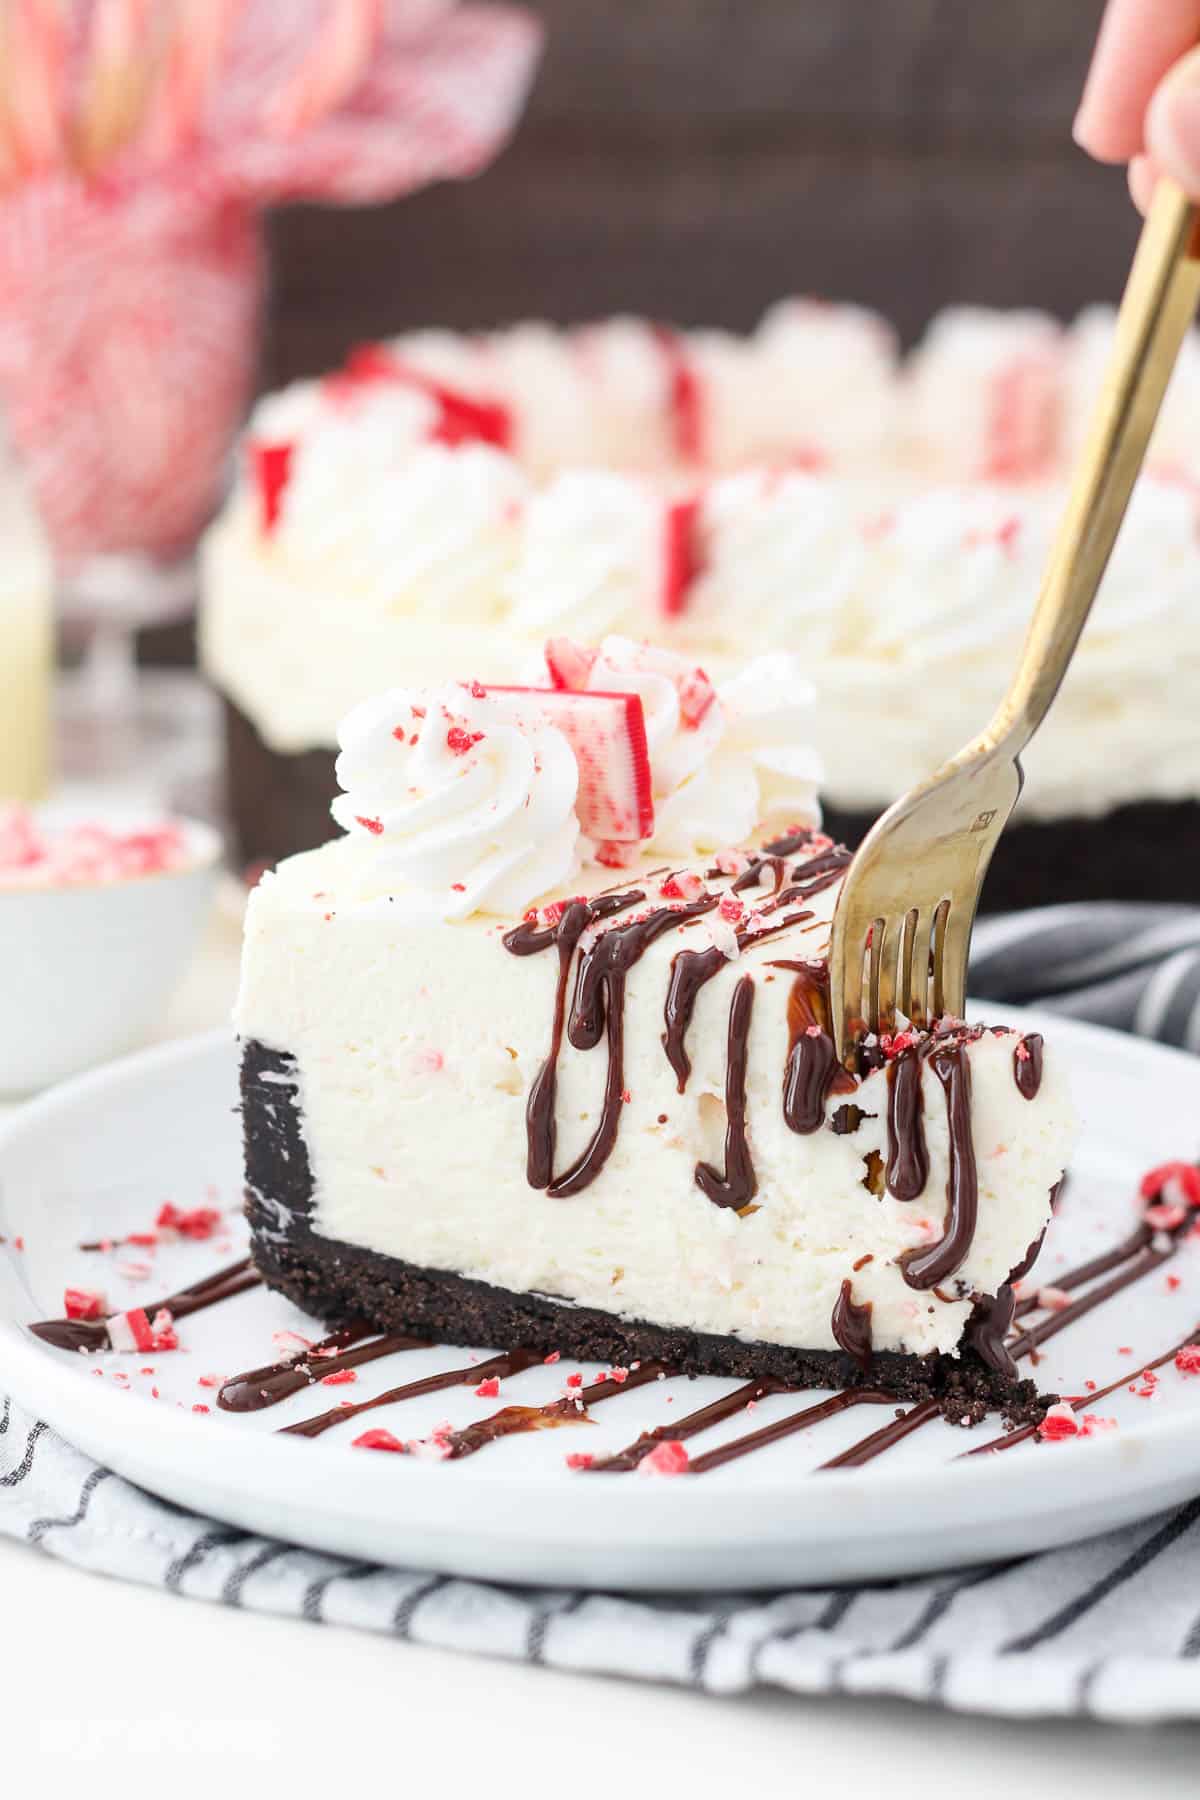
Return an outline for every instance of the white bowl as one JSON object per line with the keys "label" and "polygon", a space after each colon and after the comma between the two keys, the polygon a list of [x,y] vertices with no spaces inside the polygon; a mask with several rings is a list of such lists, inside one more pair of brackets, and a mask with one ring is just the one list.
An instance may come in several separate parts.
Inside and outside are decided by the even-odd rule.
{"label": "white bowl", "polygon": [[[189,857],[180,869],[110,882],[42,888],[0,888],[0,1096],[23,1096],[141,1044],[160,1016],[185,967],[213,901],[222,849],[219,835],[206,825],[176,816],[170,819],[183,833]],[[47,826],[76,822],[47,808],[36,816]],[[146,821],[104,816],[100,822],[125,830]]]}

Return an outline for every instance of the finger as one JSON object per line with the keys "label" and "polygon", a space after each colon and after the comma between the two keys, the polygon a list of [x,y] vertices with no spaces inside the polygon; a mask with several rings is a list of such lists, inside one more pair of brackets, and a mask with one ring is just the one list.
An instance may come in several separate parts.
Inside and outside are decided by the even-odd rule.
{"label": "finger", "polygon": [[1194,50],[1174,67],[1155,93],[1146,116],[1146,146],[1163,172],[1176,179],[1191,197],[1200,198],[1200,50]]}
{"label": "finger", "polygon": [[1108,0],[1073,133],[1081,147],[1102,161],[1124,161],[1143,150],[1146,111],[1156,87],[1168,69],[1195,46],[1200,33],[1200,0]]}
{"label": "finger", "polygon": [[1140,154],[1131,159],[1128,171],[1128,177],[1130,193],[1135,205],[1140,212],[1144,214],[1148,211],[1159,172],[1153,158],[1145,154]]}

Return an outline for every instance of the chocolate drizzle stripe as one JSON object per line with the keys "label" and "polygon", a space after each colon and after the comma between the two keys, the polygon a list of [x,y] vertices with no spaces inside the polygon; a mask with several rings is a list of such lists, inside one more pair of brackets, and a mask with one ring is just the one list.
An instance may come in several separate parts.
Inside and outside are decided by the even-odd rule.
{"label": "chocolate drizzle stripe", "polygon": [[[700,951],[682,950],[673,958],[664,1011],[665,1029],[662,1040],[667,1059],[676,1075],[679,1093],[683,1093],[691,1073],[691,1064],[686,1049],[686,1035],[690,1027],[697,998],[702,988],[721,971],[729,959],[718,945],[712,945]],[[736,933],[739,951],[770,939],[811,917],[806,910],[789,914],[777,923],[758,930],[741,930]]]}
{"label": "chocolate drizzle stripe", "polygon": [[888,1192],[897,1200],[907,1203],[916,1199],[924,1192],[929,1172],[929,1161],[923,1122],[923,1057],[915,1047],[903,1051],[890,1062],[886,1076],[888,1090],[887,1135],[888,1152],[885,1170],[885,1181]]}
{"label": "chocolate drizzle stripe", "polygon": [[895,1396],[871,1389],[849,1389],[705,1453],[690,1462],[689,1473],[703,1474],[838,1414],[860,1404],[895,1404]]}
{"label": "chocolate drizzle stripe", "polygon": [[[254,1268],[250,1258],[246,1257],[213,1273],[188,1287],[159,1300],[142,1305],[139,1309],[149,1318],[165,1308],[176,1321],[218,1302],[262,1285],[262,1278]],[[63,1318],[32,1323],[28,1328],[34,1335],[55,1347],[75,1351],[102,1351],[113,1347],[106,1319],[93,1321],[71,1320]],[[108,1317],[121,1316],[115,1312]]]}
{"label": "chocolate drizzle stripe", "polygon": [[306,1420],[281,1428],[279,1434],[313,1438],[368,1411],[475,1381],[480,1382],[493,1376],[504,1378],[521,1372],[542,1359],[537,1353],[519,1350],[502,1353],[485,1361],[432,1374],[363,1401],[339,1406]]}
{"label": "chocolate drizzle stripe", "polygon": [[1041,1085],[1043,1071],[1044,1041],[1040,1033],[1031,1033],[1019,1039],[1013,1054],[1013,1067],[1015,1083],[1022,1097],[1029,1101],[1035,1099]]}
{"label": "chocolate drizzle stripe", "polygon": [[644,1457],[660,1442],[685,1440],[735,1414],[769,1394],[784,1391],[779,1383],[768,1378],[749,1382],[690,1414],[666,1424],[649,1428],[627,1447],[603,1459],[592,1463],[589,1473],[625,1473],[636,1469]]}
{"label": "chocolate drizzle stripe", "polygon": [[[958,1460],[1005,1450],[1034,1437],[1038,1430],[1038,1424],[1026,1424],[1000,1437],[960,1453]],[[1126,1370],[1114,1380],[1083,1395],[1070,1398],[1065,1401],[1072,1411],[1079,1412],[1123,1389],[1127,1389],[1131,1382],[1131,1372]],[[1182,1350],[1200,1343],[1200,1331],[1196,1331],[1174,1345],[1163,1354],[1137,1365],[1138,1375],[1147,1370],[1156,1370],[1173,1361]]]}
{"label": "chocolate drizzle stripe", "polygon": [[928,1060],[945,1093],[949,1136],[949,1163],[946,1222],[942,1239],[928,1248],[904,1253],[899,1263],[906,1283],[917,1290],[928,1290],[954,1273],[969,1252],[974,1235],[978,1208],[978,1183],[971,1124],[971,1080],[969,1063],[960,1040],[947,1047],[934,1049]]}
{"label": "chocolate drizzle stripe", "polygon": [[747,974],[736,985],[730,1007],[727,1040],[725,1164],[723,1173],[704,1161],[695,1166],[695,1182],[714,1205],[739,1211],[752,1200],[757,1190],[757,1179],[747,1138],[746,1119],[746,1082],[750,1024],[755,994],[755,980]]}
{"label": "chocolate drizzle stripe", "polygon": [[609,1376],[573,1394],[539,1406],[508,1406],[498,1412],[450,1433],[443,1440],[447,1460],[459,1460],[504,1437],[555,1427],[589,1423],[588,1410],[591,1406],[659,1379],[667,1373],[661,1364],[651,1361],[625,1373],[620,1381]]}
{"label": "chocolate drizzle stripe", "polygon": [[780,960],[770,966],[791,972],[795,977],[787,1002],[789,1044],[783,1083],[783,1114],[788,1128],[800,1135],[811,1135],[823,1125],[826,1104],[831,1095],[856,1091],[857,1082],[838,1062],[831,1033],[827,965],[823,963]]}
{"label": "chocolate drizzle stripe", "polygon": [[920,1403],[904,1414],[821,1465],[818,1472],[862,1466],[927,1423],[941,1415],[941,1402],[935,1397]]}
{"label": "chocolate drizzle stripe", "polygon": [[539,927],[531,920],[508,932],[502,940],[509,953],[520,956],[534,955],[553,945],[558,951],[558,968],[549,1052],[530,1089],[526,1109],[527,1141],[527,1182],[537,1190],[551,1187],[557,1132],[556,1117],[557,1069],[565,1023],[567,992],[575,950],[587,927],[639,903],[645,896],[640,889],[569,902],[554,925]]}
{"label": "chocolate drizzle stripe", "polygon": [[1025,1329],[1008,1347],[1013,1358],[1018,1361],[1032,1354],[1037,1347],[1173,1257],[1177,1246],[1172,1242],[1169,1248],[1158,1250],[1149,1245],[1137,1251],[1123,1269],[1064,1308],[1052,1313],[1039,1324]]}
{"label": "chocolate drizzle stripe", "polygon": [[[1148,1226],[1142,1224],[1128,1237],[1112,1249],[1054,1277],[1052,1285],[1068,1292],[1125,1263],[1137,1253],[1151,1243],[1153,1234]],[[1035,1292],[1022,1298],[1016,1305],[1015,1317],[1020,1318],[1039,1308]],[[1027,1259],[1026,1275],[1033,1263]],[[1014,1274],[1012,1280],[1021,1280],[1021,1274]]]}
{"label": "chocolate drizzle stripe", "polygon": [[843,1280],[831,1317],[831,1328],[835,1341],[860,1368],[865,1377],[869,1374],[872,1360],[872,1333],[871,1329],[872,1303],[854,1303],[852,1281],[848,1278]]}
{"label": "chocolate drizzle stripe", "polygon": [[239,1414],[266,1409],[323,1380],[326,1376],[356,1368],[390,1355],[430,1347],[427,1340],[395,1334],[378,1337],[370,1343],[360,1344],[361,1339],[373,1336],[373,1327],[358,1323],[334,1332],[306,1352],[230,1377],[218,1391],[218,1408]]}
{"label": "chocolate drizzle stripe", "polygon": [[702,950],[683,949],[673,959],[664,1010],[665,1029],[662,1040],[667,1059],[677,1078],[678,1092],[684,1093],[691,1072],[691,1064],[686,1047],[686,1035],[690,1026],[699,992],[708,981],[715,977],[728,959],[718,945],[712,945]]}

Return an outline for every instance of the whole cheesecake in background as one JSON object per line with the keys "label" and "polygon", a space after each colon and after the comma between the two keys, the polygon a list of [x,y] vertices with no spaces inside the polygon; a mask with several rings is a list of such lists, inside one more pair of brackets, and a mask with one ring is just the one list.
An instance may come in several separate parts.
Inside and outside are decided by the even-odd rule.
{"label": "whole cheesecake in background", "polygon": [[266,874],[250,897],[239,1003],[247,1192],[255,1261],[267,1280],[313,1314],[463,1343],[628,1365],[658,1357],[679,1372],[761,1376],[800,1386],[880,1385],[900,1397],[947,1395],[991,1404],[1013,1399],[1018,1380],[1003,1340],[1013,1315],[1012,1280],[1032,1266],[1074,1137],[1061,1063],[1042,1041],[947,1020],[862,1044],[854,1073],[838,1065],[828,1029],[826,942],[847,854],[818,830],[805,683],[788,657],[752,663],[715,691],[686,659],[612,639],[596,650],[556,645],[557,688],[445,684],[392,690],[357,707],[342,726],[336,816],[347,834]]}
{"label": "whole cheesecake in background", "polygon": [[[201,635],[204,664],[228,703],[232,808],[245,860],[271,860],[324,839],[339,717],[380,685],[475,671],[520,683],[547,636],[593,640],[610,633],[661,644],[701,661],[715,681],[744,657],[785,645],[818,688],[810,734],[826,765],[826,816],[831,833],[854,843],[886,804],[960,747],[989,717],[1017,656],[1113,326],[1108,309],[1091,309],[1066,330],[1039,313],[945,312],[906,360],[882,320],[861,310],[793,300],[774,308],[751,336],[669,331],[631,318],[564,332],[533,324],[472,338],[426,331],[356,352],[340,372],[264,399],[250,423],[240,482],[207,541]],[[1200,393],[1200,349],[1187,346],[1100,598],[1055,709],[1026,758],[1027,787],[984,889],[987,908],[1080,897],[1191,898],[1200,882],[1200,731],[1189,708],[1162,703],[1167,657],[1177,693],[1200,681],[1200,579],[1192,423]]]}

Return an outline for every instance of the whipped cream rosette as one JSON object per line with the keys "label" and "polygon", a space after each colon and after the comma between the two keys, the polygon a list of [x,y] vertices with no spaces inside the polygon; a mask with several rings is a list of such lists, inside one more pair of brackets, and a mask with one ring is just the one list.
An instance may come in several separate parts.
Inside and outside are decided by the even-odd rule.
{"label": "whipped cream rosette", "polygon": [[367,881],[381,894],[398,880],[451,919],[479,910],[518,911],[533,897],[569,879],[578,870],[580,829],[575,804],[579,781],[575,754],[563,733],[530,711],[519,722],[503,700],[455,683],[433,690],[393,690],[364,703],[343,722],[337,776],[345,792],[332,804],[335,821],[372,844]]}

